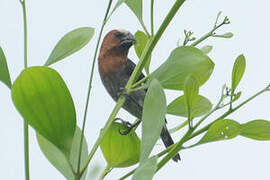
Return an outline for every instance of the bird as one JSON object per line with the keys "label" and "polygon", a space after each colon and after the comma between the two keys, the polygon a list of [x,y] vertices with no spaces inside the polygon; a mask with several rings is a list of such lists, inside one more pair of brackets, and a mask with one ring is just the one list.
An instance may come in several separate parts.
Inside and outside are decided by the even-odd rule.
{"label": "bird", "polygon": [[[105,88],[110,95],[114,101],[117,101],[121,95],[125,95],[126,100],[123,106],[124,109],[134,116],[140,120],[134,124],[128,123],[129,127],[129,131],[127,133],[141,122],[143,109],[144,100],[148,89],[143,89],[133,92],[129,94],[125,94],[125,87],[131,75],[134,70],[136,65],[133,61],[128,58],[128,54],[130,47],[136,43],[136,39],[133,34],[128,31],[121,29],[112,30],[106,34],[101,45],[99,54],[98,59],[98,66],[100,77]],[[171,146],[174,142],[169,132],[165,123],[163,127],[160,135],[165,147]],[[171,158],[176,162],[180,160],[180,155],[178,154]],[[137,80],[138,81],[145,77],[143,73],[141,73]]]}

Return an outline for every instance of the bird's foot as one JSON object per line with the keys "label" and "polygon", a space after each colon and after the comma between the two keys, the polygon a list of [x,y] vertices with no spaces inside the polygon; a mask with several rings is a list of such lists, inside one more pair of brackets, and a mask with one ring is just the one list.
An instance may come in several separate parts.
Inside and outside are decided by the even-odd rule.
{"label": "bird's foot", "polygon": [[133,124],[127,121],[124,121],[124,120],[120,118],[116,118],[115,121],[117,120],[121,121],[121,123],[125,126],[126,130],[122,131],[119,129],[119,133],[122,135],[126,135],[129,134],[134,127],[138,126],[141,121],[140,120],[136,122]]}
{"label": "bird's foot", "polygon": [[132,129],[136,127],[140,124],[141,120],[138,121],[132,124],[128,122],[127,121],[127,125],[126,128],[128,128],[124,131],[123,132],[119,131],[121,135],[126,135],[130,133]]}

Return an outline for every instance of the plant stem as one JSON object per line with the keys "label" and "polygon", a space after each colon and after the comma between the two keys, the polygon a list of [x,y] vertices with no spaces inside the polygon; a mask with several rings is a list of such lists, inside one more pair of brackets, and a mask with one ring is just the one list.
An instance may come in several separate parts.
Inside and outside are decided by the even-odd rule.
{"label": "plant stem", "polygon": [[107,165],[103,171],[100,177],[99,176],[99,180],[103,180],[107,174],[111,171],[111,166],[109,165]]}
{"label": "plant stem", "polygon": [[[28,180],[30,179],[30,175],[29,160],[29,132],[27,120],[24,119],[24,154],[25,172],[25,179]],[[21,2],[23,13],[24,31],[24,68],[26,69],[28,67],[27,58],[27,38],[27,22],[26,9],[25,0],[19,0],[20,4]]]}
{"label": "plant stem", "polygon": [[147,29],[143,21],[144,20],[140,20],[141,25],[143,28],[148,37],[150,37],[150,34]]}
{"label": "plant stem", "polygon": [[209,32],[204,35],[199,39],[191,44],[191,46],[196,46],[197,45],[208,38],[214,35],[214,32],[219,28],[225,24],[227,23],[222,22],[224,23],[219,24],[218,26],[214,26],[214,28]]}
{"label": "plant stem", "polygon": [[131,86],[131,88],[135,88],[139,85],[143,83],[148,79],[149,79],[149,78],[151,74],[149,74],[149,75],[138,81]]}
{"label": "plant stem", "polygon": [[102,34],[106,23],[108,19],[107,18],[109,12],[111,7],[112,1],[113,0],[110,0],[108,4],[106,12],[104,18],[103,23],[100,30],[97,43],[96,46],[95,51],[91,68],[90,78],[89,83],[87,95],[85,107],[84,114],[82,130],[80,141],[79,153],[78,158],[77,173],[83,174],[83,172],[80,172],[81,155],[82,151],[83,138],[85,129],[87,116],[88,108],[90,97],[92,87],[92,83],[93,79],[94,71],[97,55],[98,49],[101,39]]}
{"label": "plant stem", "polygon": [[151,35],[154,36],[154,0],[151,0]]}

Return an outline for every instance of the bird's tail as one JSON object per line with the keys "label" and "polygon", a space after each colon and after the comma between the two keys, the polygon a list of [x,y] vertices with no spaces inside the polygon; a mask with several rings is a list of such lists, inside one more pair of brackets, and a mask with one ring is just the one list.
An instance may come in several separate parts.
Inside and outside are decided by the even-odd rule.
{"label": "bird's tail", "polygon": [[[166,124],[165,123],[162,129],[161,136],[161,138],[163,142],[166,147],[166,148],[174,144],[174,142],[167,128]],[[179,154],[176,154],[172,159],[176,162],[180,161],[181,159]]]}

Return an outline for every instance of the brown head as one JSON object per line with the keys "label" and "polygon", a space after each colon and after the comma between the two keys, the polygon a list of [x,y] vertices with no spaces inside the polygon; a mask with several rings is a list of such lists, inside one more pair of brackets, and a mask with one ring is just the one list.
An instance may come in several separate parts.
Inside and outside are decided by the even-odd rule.
{"label": "brown head", "polygon": [[123,30],[112,30],[105,36],[103,42],[101,46],[100,53],[98,58],[99,62],[99,70],[101,77],[105,77],[111,73],[116,72],[122,65],[124,63],[127,61],[127,57],[129,49],[132,45],[136,43],[136,39],[135,38],[130,32]]}

